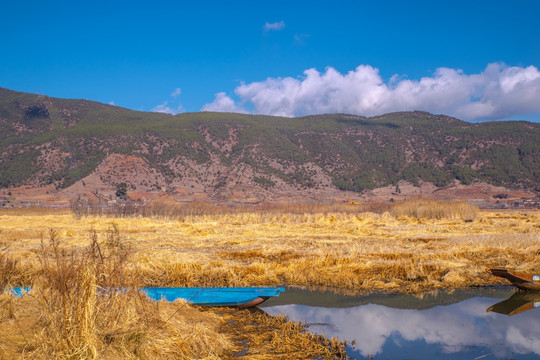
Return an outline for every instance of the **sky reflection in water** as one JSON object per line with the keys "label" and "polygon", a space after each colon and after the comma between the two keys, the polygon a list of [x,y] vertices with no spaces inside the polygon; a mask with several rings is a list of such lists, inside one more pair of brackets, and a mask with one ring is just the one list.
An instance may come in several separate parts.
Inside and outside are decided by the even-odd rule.
{"label": "sky reflection in water", "polygon": [[491,306],[503,300],[485,297],[474,297],[447,306],[436,306],[421,310],[395,308],[371,303],[363,305],[340,308],[333,308],[294,304],[271,306],[263,309],[270,314],[286,314],[291,320],[307,322],[311,331],[321,333],[328,337],[337,337],[341,340],[356,341],[355,347],[350,349],[350,355],[365,359],[369,355],[375,355],[375,359],[380,358],[400,359],[404,358],[429,359],[434,357],[449,359],[473,359],[489,354],[481,359],[504,359],[508,358],[523,359],[537,359],[540,355],[540,310],[536,309],[511,316],[485,311]]}

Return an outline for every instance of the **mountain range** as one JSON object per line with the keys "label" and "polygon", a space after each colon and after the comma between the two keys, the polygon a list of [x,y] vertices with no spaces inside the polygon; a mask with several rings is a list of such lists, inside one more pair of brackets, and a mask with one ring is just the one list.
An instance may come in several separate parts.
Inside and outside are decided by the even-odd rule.
{"label": "mountain range", "polygon": [[233,200],[257,201],[266,199],[309,196],[314,198],[340,194],[360,195],[381,187],[392,187],[394,194],[401,194],[400,186],[418,187],[430,185],[434,191],[454,186],[472,186],[480,183],[510,189],[540,191],[540,124],[522,121],[506,121],[471,123],[447,116],[418,111],[393,113],[372,117],[343,114],[327,114],[292,118],[246,114],[203,112],[172,115],[152,112],[141,112],[87,100],[61,99],[0,88],[0,189],[41,188],[74,196],[91,193],[113,194],[119,184],[125,183],[130,193],[164,193],[186,198],[206,198],[218,201]]}

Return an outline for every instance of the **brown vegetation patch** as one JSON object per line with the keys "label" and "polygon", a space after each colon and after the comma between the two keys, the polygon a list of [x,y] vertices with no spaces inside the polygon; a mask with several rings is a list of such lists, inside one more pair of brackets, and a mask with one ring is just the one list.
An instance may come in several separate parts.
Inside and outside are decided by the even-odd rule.
{"label": "brown vegetation patch", "polygon": [[159,188],[164,185],[163,175],[161,174],[148,163],[148,161],[138,156],[133,155],[111,154],[96,168],[96,173],[103,182],[112,186],[122,182],[129,184],[133,189],[139,189],[145,191]]}
{"label": "brown vegetation patch", "polygon": [[234,358],[239,357],[251,359],[283,358],[290,359],[347,359],[345,344],[334,338],[329,340],[322,336],[307,332],[304,325],[288,321],[285,316],[270,316],[261,311],[250,311],[246,310],[240,311],[228,309],[211,310],[218,313],[226,322],[221,327],[226,333],[234,333],[236,349],[228,355]]}

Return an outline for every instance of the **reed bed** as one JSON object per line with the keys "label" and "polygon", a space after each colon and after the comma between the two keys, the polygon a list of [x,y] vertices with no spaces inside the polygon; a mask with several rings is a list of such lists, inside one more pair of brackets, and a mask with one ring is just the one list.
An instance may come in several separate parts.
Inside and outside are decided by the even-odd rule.
{"label": "reed bed", "polygon": [[404,201],[393,204],[391,208],[391,214],[396,217],[406,216],[408,217],[421,219],[425,218],[430,219],[446,219],[472,221],[478,216],[479,208],[476,206],[463,201],[446,201],[442,202],[434,200],[424,199],[411,199],[413,200]]}
{"label": "reed bed", "polygon": [[[521,211],[483,212],[464,203],[435,203],[423,201],[364,208],[347,204],[328,205],[266,206],[257,209],[224,208],[205,211],[183,210],[173,211],[169,205],[151,214],[89,215],[60,212],[0,212],[0,291],[11,286],[34,286],[32,295],[17,299],[6,293],[0,294],[0,358],[75,358],[80,359],[149,358],[212,359],[242,356],[249,359],[278,358],[288,353],[287,358],[344,358],[344,344],[311,334],[301,325],[263,314],[228,309],[205,310],[180,302],[171,303],[151,302],[136,291],[138,286],[254,286],[287,285],[330,290],[348,294],[378,291],[421,293],[428,290],[505,283],[500,279],[490,276],[483,270],[490,267],[512,268],[523,272],[540,271],[540,211]],[[101,294],[100,287],[128,286],[134,291]]]}
{"label": "reed bed", "polygon": [[[183,301],[172,303],[151,301],[136,289],[144,281],[138,277],[137,263],[131,259],[135,249],[132,243],[121,236],[118,226],[113,223],[101,231],[91,228],[87,233],[86,240],[66,241],[61,236],[76,236],[76,231],[51,229],[39,237],[39,246],[30,250],[26,255],[33,254],[30,269],[21,266],[22,257],[17,260],[18,252],[4,247],[0,252],[0,359],[119,359],[219,359],[235,357],[241,353],[252,359],[285,354],[307,354],[314,358],[344,358],[344,344],[308,333],[303,326],[263,314],[253,315],[248,312],[237,312],[227,309],[204,311]],[[16,285],[33,286],[32,293],[21,298],[14,298],[6,289]],[[130,289],[125,291],[103,291],[115,288]],[[6,235],[3,226],[0,234]],[[3,235],[3,245],[8,240]]]}
{"label": "reed bed", "polygon": [[164,218],[182,221],[189,217],[243,214],[301,214],[356,213],[368,212],[382,213],[392,208],[392,203],[361,203],[357,204],[347,203],[302,203],[296,204],[264,202],[253,204],[218,205],[200,201],[181,203],[167,199],[158,199],[146,205],[133,202],[115,205],[106,205],[99,202],[92,202],[72,201],[70,205],[72,211],[78,217],[84,216],[139,217]]}
{"label": "reed bed", "polygon": [[[117,229],[113,226],[106,231],[106,241],[99,242],[95,232],[91,231],[87,246],[82,248],[65,247],[55,230],[49,230],[48,240],[41,239],[40,248],[35,251],[40,266],[35,271],[30,284],[33,288],[32,293],[17,300],[8,291],[0,295],[0,358],[67,359],[170,358],[172,354],[176,358],[218,358],[218,354],[234,348],[231,341],[217,331],[223,322],[217,316],[207,313],[200,313],[197,320],[206,324],[202,328],[184,318],[193,316],[190,305],[182,304],[178,310],[166,304],[155,304],[137,291],[135,279],[126,277],[122,270],[129,256],[129,248],[121,241]],[[13,284],[14,270],[4,274],[4,288]],[[103,291],[104,288],[127,287],[129,291]],[[198,342],[187,338],[186,334],[197,336]],[[10,256],[3,253],[4,262],[8,264]]]}
{"label": "reed bed", "polygon": [[[17,265],[11,280],[20,286],[28,282],[41,267],[37,256],[41,235],[53,228],[67,246],[77,250],[84,247],[91,231],[97,236],[110,236],[111,227],[121,232],[130,248],[130,258],[122,269],[141,286],[222,286],[289,285],[331,289],[347,293],[380,290],[407,292],[419,292],[436,288],[450,288],[502,283],[484,272],[486,267],[505,267],[523,271],[538,271],[537,257],[540,252],[540,212],[530,211],[481,212],[468,204],[445,203],[431,211],[404,211],[401,205],[381,213],[367,212],[338,212],[264,211],[224,212],[220,214],[190,215],[184,214],[182,220],[167,216],[144,217],[140,216],[126,217],[50,215],[36,216],[0,216],[0,245]],[[433,203],[423,201],[422,207]]]}

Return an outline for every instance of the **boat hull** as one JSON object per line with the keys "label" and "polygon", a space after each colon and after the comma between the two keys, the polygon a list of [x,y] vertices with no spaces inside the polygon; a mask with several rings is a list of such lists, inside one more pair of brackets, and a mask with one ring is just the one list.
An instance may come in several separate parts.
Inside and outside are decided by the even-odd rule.
{"label": "boat hull", "polygon": [[192,304],[203,306],[223,306],[243,308],[253,307],[262,303],[271,297],[278,296],[285,288],[275,287],[227,288],[228,287],[200,288],[179,288],[153,287],[144,287],[139,289],[152,299],[157,301],[161,300],[172,301],[179,299],[183,299]]}
{"label": "boat hull", "polygon": [[[188,288],[156,287],[143,287],[138,289],[151,299],[155,301],[160,301],[162,300],[172,302],[178,299],[182,299],[193,305],[206,306],[218,306],[244,308],[254,307],[273,297],[277,296],[286,289],[279,287],[230,287],[210,287]],[[14,295],[19,297],[31,292],[32,288],[13,288],[9,291]],[[123,291],[128,290],[116,288],[115,291]],[[111,289],[104,289],[104,291],[111,291]]]}
{"label": "boat hull", "polygon": [[491,274],[498,277],[504,278],[511,282],[513,285],[522,290],[540,291],[540,274],[533,274],[535,275],[526,274],[504,269],[487,269],[486,271]]}

